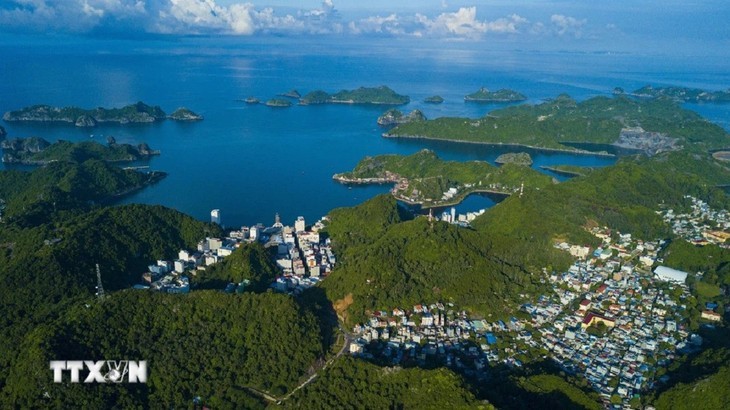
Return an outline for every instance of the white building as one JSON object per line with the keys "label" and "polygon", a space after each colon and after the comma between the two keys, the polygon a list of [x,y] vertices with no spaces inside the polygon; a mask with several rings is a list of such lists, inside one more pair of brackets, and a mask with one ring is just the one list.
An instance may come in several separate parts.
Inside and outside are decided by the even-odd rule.
{"label": "white building", "polygon": [[304,232],[305,230],[305,221],[304,217],[300,216],[299,216],[295,222],[294,226],[297,233],[300,232]]}
{"label": "white building", "polygon": [[685,283],[688,273],[674,269],[663,266],[658,266],[654,272],[658,279],[671,282],[680,283]]}
{"label": "white building", "polygon": [[220,210],[218,209],[213,209],[211,212],[211,222],[220,225],[221,223]]}

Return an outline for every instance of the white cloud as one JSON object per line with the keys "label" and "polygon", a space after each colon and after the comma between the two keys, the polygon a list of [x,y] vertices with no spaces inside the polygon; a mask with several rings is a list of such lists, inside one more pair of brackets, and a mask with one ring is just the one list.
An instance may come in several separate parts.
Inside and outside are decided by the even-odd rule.
{"label": "white cloud", "polygon": [[[515,35],[581,37],[586,21],[559,14],[553,14],[548,22],[531,22],[516,13],[491,20],[478,18],[477,6],[464,7],[431,15],[416,13],[374,15],[352,21],[343,21],[332,0],[324,0],[318,8],[297,11],[290,14],[279,13],[273,8],[258,8],[253,4],[244,0],[129,0],[3,0],[12,2],[10,7],[0,7],[0,32],[9,30],[46,32],[51,31],[80,32],[102,31],[124,33],[215,34],[250,35],[257,33],[292,34],[322,34],[347,33],[353,35],[403,36],[462,39],[478,39],[486,36]],[[446,8],[449,4],[444,0],[440,4]]]}
{"label": "white cloud", "polygon": [[567,35],[571,35],[579,39],[582,35],[582,27],[586,24],[587,20],[583,19],[579,20],[575,18],[559,14],[552,15],[550,20],[556,29],[556,33],[560,36]]}

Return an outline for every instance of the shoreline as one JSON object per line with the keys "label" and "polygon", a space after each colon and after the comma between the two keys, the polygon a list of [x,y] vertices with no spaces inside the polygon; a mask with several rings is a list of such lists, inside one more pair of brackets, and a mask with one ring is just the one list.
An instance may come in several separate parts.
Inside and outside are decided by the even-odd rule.
{"label": "shoreline", "polygon": [[[461,194],[455,199],[451,201],[442,203],[431,203],[427,205],[423,202],[415,202],[405,198],[396,195],[391,191],[390,193],[396,200],[412,206],[419,206],[423,209],[427,209],[454,206],[459,204],[464,201],[467,197],[473,194],[491,194],[505,197],[506,198],[512,195],[511,193],[489,189],[483,189],[478,188],[468,190]],[[379,185],[396,184],[400,181],[386,178],[357,178],[353,179],[344,177],[340,174],[334,174],[332,178],[339,183],[346,185]]]}
{"label": "shoreline", "polygon": [[396,196],[391,193],[396,200],[406,203],[413,206],[418,205],[423,209],[444,208],[458,205],[468,198],[471,194],[489,194],[501,196],[505,199],[513,194],[509,193],[487,189],[477,189],[466,192],[456,200],[451,201],[443,203],[424,205],[424,203],[418,202],[413,202],[403,198]]}
{"label": "shoreline", "polygon": [[597,156],[601,157],[616,158],[619,156],[605,152],[595,152],[577,149],[573,150],[564,148],[556,148],[540,147],[518,143],[505,143],[495,142],[475,141],[457,140],[453,139],[410,135],[409,136],[393,135],[386,133],[380,135],[385,138],[423,139],[428,140],[441,141],[459,143],[473,144],[493,146],[502,146],[522,148],[528,148],[536,151],[555,152],[582,155]]}

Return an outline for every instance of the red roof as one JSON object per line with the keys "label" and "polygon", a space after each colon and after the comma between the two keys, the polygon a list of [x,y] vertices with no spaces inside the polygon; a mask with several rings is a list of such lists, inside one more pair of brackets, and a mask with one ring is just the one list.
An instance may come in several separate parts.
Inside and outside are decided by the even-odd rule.
{"label": "red roof", "polygon": [[588,306],[590,303],[590,301],[586,299],[585,299],[580,302],[580,304],[583,306]]}

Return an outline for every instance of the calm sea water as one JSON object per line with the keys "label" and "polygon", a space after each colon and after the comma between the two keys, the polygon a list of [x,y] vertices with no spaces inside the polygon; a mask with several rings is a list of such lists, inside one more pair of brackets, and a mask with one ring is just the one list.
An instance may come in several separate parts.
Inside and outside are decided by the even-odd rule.
{"label": "calm sea water", "polygon": [[[150,125],[102,126],[90,130],[61,125],[3,123],[10,137],[40,136],[47,139],[88,140],[91,134],[102,143],[109,134],[119,142],[133,143],[146,142],[163,154],[145,163],[153,169],[168,172],[169,176],[158,184],[124,199],[125,203],[164,204],[207,221],[211,208],[221,208],[223,224],[230,226],[272,221],[276,211],[286,223],[301,215],[312,221],[336,207],[354,205],[389,189],[382,186],[348,188],[332,181],[332,174],[351,169],[363,156],[389,153],[410,154],[424,148],[434,149],[444,160],[494,160],[498,155],[520,149],[433,141],[384,139],[375,121],[385,108],[362,106],[294,106],[285,110],[235,101],[252,95],[264,101],[293,88],[303,94],[316,89],[333,91],[385,84],[413,100],[401,110],[421,109],[428,118],[450,115],[478,117],[499,106],[463,103],[463,96],[483,86],[493,89],[509,87],[527,94],[533,103],[565,92],[580,100],[599,95],[608,95],[616,85],[629,90],[648,84],[693,86],[714,89],[727,88],[730,83],[730,62],[709,58],[702,61],[652,56],[490,50],[487,43],[433,43],[396,40],[360,42],[309,41],[277,38],[255,39],[184,38],[149,41],[97,41],[89,39],[0,39],[0,112],[35,104],[117,107],[141,100],[170,112],[182,105],[204,115],[206,120],[196,123],[164,122]],[[532,151],[534,166],[566,164],[604,166],[614,163],[613,158]],[[730,106],[687,105],[728,128]],[[490,198],[474,195],[458,210],[463,211],[494,205]],[[421,103],[427,95],[441,94],[447,101],[439,106]]]}

